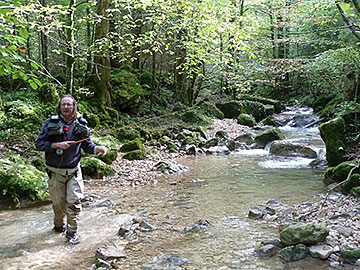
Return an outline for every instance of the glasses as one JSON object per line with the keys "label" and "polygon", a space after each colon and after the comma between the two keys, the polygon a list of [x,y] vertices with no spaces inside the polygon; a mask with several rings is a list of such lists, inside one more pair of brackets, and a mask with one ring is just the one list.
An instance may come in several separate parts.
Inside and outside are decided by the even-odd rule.
{"label": "glasses", "polygon": [[63,103],[62,102],[61,107],[73,107],[73,104],[67,103]]}

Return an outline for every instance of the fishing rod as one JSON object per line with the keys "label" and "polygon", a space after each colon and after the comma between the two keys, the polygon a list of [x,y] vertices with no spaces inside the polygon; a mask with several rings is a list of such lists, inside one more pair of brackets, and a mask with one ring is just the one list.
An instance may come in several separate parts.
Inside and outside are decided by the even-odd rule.
{"label": "fishing rod", "polygon": [[[72,145],[80,143],[83,141],[90,139],[90,137],[89,137],[79,140],[68,143],[70,145]],[[64,151],[64,150],[59,148],[57,149],[56,150],[56,154],[58,155],[62,155]]]}

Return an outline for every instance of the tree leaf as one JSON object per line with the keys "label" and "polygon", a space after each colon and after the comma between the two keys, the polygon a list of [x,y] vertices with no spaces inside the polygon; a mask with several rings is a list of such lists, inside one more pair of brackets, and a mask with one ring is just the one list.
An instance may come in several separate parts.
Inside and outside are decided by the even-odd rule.
{"label": "tree leaf", "polygon": [[24,28],[22,26],[19,30],[19,33],[22,38],[27,39],[29,35],[28,31]]}

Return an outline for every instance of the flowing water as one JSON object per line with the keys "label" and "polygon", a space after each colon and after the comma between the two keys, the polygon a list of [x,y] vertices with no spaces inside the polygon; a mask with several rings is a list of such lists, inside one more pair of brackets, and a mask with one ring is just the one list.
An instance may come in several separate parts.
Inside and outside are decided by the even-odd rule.
{"label": "flowing water", "polygon": [[[256,254],[256,248],[262,240],[279,237],[278,229],[267,222],[248,219],[247,216],[250,208],[265,204],[269,199],[276,199],[290,205],[310,200],[315,195],[324,191],[325,187],[322,182],[323,171],[309,168],[310,159],[294,158],[277,158],[268,154],[267,150],[234,151],[231,155],[201,156],[179,160],[179,164],[188,165],[192,169],[186,173],[159,178],[157,185],[131,189],[125,189],[97,179],[87,183],[87,190],[110,200],[112,206],[84,208],[80,222],[81,243],[75,246],[68,245],[64,236],[52,232],[52,210],[50,205],[34,208],[0,212],[0,269],[94,269],[95,253],[97,249],[107,243],[113,242],[126,244],[126,258],[119,263],[119,269],[259,269],[330,269],[328,262],[308,258],[303,261],[285,264],[276,256],[269,259],[261,259]],[[126,241],[121,242],[116,234],[122,223],[130,221],[133,215],[144,218],[158,229],[151,232],[142,232]],[[323,146],[316,128],[305,129],[287,126],[282,129],[288,139],[305,142],[314,145],[320,153]],[[187,259],[187,263],[182,268],[154,266],[163,256],[175,256]],[[182,233],[183,228],[193,224],[202,219],[211,223],[207,230],[194,233]]]}

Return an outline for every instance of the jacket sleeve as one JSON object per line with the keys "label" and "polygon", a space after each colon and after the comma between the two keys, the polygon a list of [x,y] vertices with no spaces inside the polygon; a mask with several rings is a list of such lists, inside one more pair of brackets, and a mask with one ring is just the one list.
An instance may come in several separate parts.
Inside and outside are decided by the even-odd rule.
{"label": "jacket sleeve", "polygon": [[95,149],[96,145],[92,142],[90,138],[82,142],[81,143],[81,147],[86,153],[91,154],[95,154]]}
{"label": "jacket sleeve", "polygon": [[49,139],[47,130],[48,124],[50,120],[48,118],[43,124],[41,131],[38,136],[35,142],[36,148],[41,151],[49,152],[53,149],[51,147],[52,143]]}

